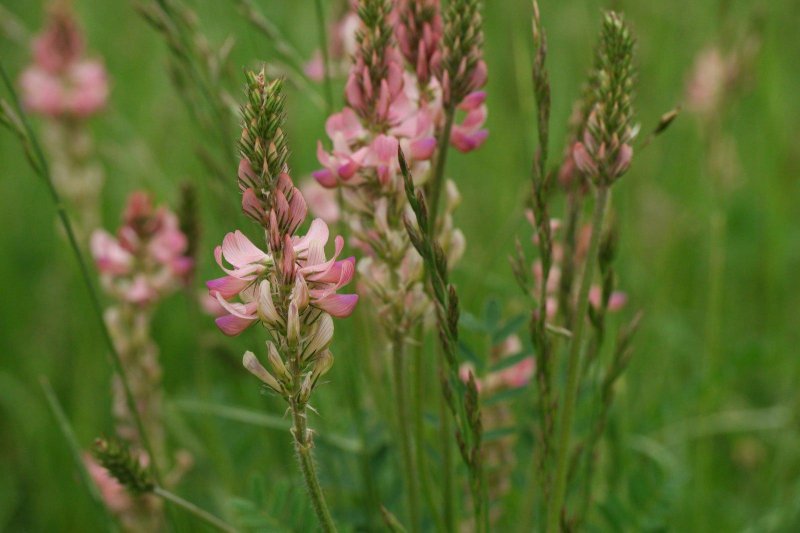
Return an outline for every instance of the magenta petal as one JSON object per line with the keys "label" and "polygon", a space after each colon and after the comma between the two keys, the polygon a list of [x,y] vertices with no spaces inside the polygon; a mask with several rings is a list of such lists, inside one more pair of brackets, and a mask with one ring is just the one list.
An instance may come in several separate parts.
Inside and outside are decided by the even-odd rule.
{"label": "magenta petal", "polygon": [[322,169],[312,172],[312,175],[318,183],[324,187],[328,188],[332,188],[336,187],[337,183],[337,179],[335,175],[328,169]]}
{"label": "magenta petal", "polygon": [[412,142],[410,146],[410,154],[413,159],[418,160],[427,160],[432,156],[436,147],[436,139],[433,137],[426,137],[428,138],[419,139]]}
{"label": "magenta petal", "polygon": [[358,294],[332,294],[314,302],[314,305],[333,316],[339,318],[343,318],[351,315],[358,301]]}
{"label": "magenta petal", "polygon": [[225,315],[215,319],[215,322],[218,327],[225,335],[232,336],[238,335],[254,323],[257,319],[247,319],[231,315]]}
{"label": "magenta petal", "polygon": [[240,293],[250,282],[249,280],[244,280],[231,276],[224,276],[224,277],[213,279],[206,282],[206,285],[210,292],[218,292],[223,299],[228,299]]}

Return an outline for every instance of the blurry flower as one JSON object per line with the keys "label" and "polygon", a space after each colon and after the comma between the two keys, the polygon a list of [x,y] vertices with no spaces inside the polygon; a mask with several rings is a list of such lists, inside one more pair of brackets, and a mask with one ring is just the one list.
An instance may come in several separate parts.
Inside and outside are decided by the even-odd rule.
{"label": "blurry flower", "polygon": [[133,507],[133,499],[124,487],[102,466],[88,453],[84,453],[83,458],[86,467],[90,476],[97,487],[100,493],[101,498],[110,511],[115,514],[123,513],[129,510]]}
{"label": "blurry flower", "polygon": [[154,209],[149,194],[142,192],[135,192],[130,195],[123,219],[123,226],[119,228],[116,237],[101,229],[95,231],[91,236],[90,247],[104,287],[109,293],[126,302],[141,305],[147,305],[181,286],[193,270],[193,260],[185,255],[187,244],[186,238],[179,228],[178,218],[164,207]]}
{"label": "blurry flower", "polygon": [[23,100],[26,107],[33,112],[52,117],[71,117],[84,118],[94,114],[105,106],[109,92],[107,75],[101,61],[83,58],[84,50],[83,36],[71,13],[62,2],[52,6],[47,27],[33,42],[33,63],[23,73],[20,79]]}
{"label": "blurry flower", "polygon": [[333,225],[339,222],[341,215],[335,192],[328,188],[322,187],[315,179],[310,179],[305,181],[301,184],[300,189],[308,205],[310,212],[315,216],[321,219],[329,225]]}

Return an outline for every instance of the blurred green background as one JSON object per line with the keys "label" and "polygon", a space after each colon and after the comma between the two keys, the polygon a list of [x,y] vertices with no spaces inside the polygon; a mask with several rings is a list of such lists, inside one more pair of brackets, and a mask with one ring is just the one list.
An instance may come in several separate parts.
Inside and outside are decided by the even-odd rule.
{"label": "blurred green background", "polygon": [[[560,154],[569,113],[591,61],[602,8],[623,10],[638,37],[639,80],[636,115],[647,133],[662,113],[682,102],[687,78],[697,52],[713,42],[728,48],[755,26],[762,44],[749,80],[716,118],[735,144],[736,179],[719,194],[708,171],[708,152],[696,117],[687,112],[641,154],[614,192],[614,209],[620,228],[619,279],[630,300],[627,315],[641,307],[645,316],[631,367],[621,385],[610,431],[619,454],[610,464],[609,487],[599,492],[591,530],[796,531],[800,528],[800,321],[800,97],[800,5],[794,0],[673,2],[542,0],[540,8],[548,37],[552,96],[552,153]],[[102,341],[73,258],[55,223],[54,210],[42,182],[30,171],[13,136],[0,132],[0,279],[4,279],[0,309],[0,531],[92,531],[101,527],[38,383],[41,374],[50,378],[83,446],[88,448],[96,435],[110,432],[109,376]],[[229,196],[209,192],[207,173],[194,149],[204,141],[170,83],[165,67],[168,55],[164,42],[125,0],[75,0],[92,52],[104,58],[113,82],[110,109],[91,123],[107,177],[103,207],[106,228],[115,230],[126,193],[143,187],[161,200],[176,205],[179,183],[188,179],[200,186],[202,222],[201,265],[196,285],[217,274],[211,252],[226,232],[249,224],[236,211],[235,169],[231,167]],[[187,294],[177,294],[160,306],[154,334],[161,348],[172,444],[192,451],[197,464],[177,491],[227,516],[248,505],[231,497],[252,498],[253,479],[262,476],[276,517],[293,509],[296,530],[312,528],[286,432],[187,411],[186,400],[211,401],[281,416],[284,408],[276,399],[262,396],[255,381],[240,369],[240,353],[248,348],[262,353],[263,334],[253,330],[233,341],[220,336],[209,317],[194,312]],[[451,157],[448,175],[457,181],[464,199],[456,218],[469,243],[455,277],[466,310],[478,314],[490,297],[503,301],[506,314],[524,306],[506,259],[517,237],[526,241],[531,233],[523,214],[535,137],[531,85],[530,4],[525,0],[487,0],[484,5],[490,138],[479,152]],[[333,349],[338,360],[316,405],[322,415],[312,422],[322,432],[353,436],[352,385],[348,371],[373,349],[356,331],[361,317],[342,322]],[[271,61],[273,47],[226,0],[191,0],[212,45],[232,36],[234,79],[241,68]],[[331,501],[336,517],[358,525],[362,510],[358,458],[318,439],[322,483],[338,487]],[[303,93],[290,87],[287,92],[292,174],[298,179],[316,169],[315,148],[323,133],[324,115]],[[307,57],[318,45],[312,0],[256,2]],[[726,219],[719,311],[709,316],[709,252],[714,212]],[[30,30],[40,28],[42,9],[38,1],[0,0]],[[0,42],[2,63],[16,76],[29,59],[29,50],[5,36]],[[385,449],[372,457],[387,501],[396,483],[380,465],[397,459]],[[176,513],[179,530],[197,530],[197,525]],[[380,423],[367,415],[367,431],[379,432]],[[709,328],[718,328],[718,343],[709,347]]]}

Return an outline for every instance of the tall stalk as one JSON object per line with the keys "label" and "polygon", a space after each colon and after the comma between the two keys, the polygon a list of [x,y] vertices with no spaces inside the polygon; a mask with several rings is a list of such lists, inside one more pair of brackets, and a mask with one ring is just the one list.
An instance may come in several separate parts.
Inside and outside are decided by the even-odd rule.
{"label": "tall stalk", "polygon": [[559,531],[559,520],[565,499],[568,462],[572,427],[579,384],[579,373],[583,332],[587,316],[589,299],[588,298],[598,252],[600,237],[609,195],[609,187],[603,183],[597,186],[596,200],[593,214],[591,238],[581,282],[578,296],[577,313],[574,318],[574,325],[567,364],[566,388],[561,412],[556,450],[556,470],[554,488],[547,512],[547,533],[555,533]]}
{"label": "tall stalk", "polygon": [[328,47],[328,42],[325,15],[323,5],[323,0],[315,0],[315,12],[317,20],[318,30],[318,39],[323,61],[323,73],[327,110],[328,114],[332,113],[334,104],[334,100],[331,80],[330,53]]}
{"label": "tall stalk", "polygon": [[411,424],[408,412],[408,398],[406,387],[404,357],[404,338],[400,335],[395,333],[391,342],[393,370],[393,377],[395,392],[395,399],[397,410],[397,420],[402,452],[404,469],[406,473],[406,493],[411,525],[410,526],[411,531],[419,531],[419,499],[418,486],[414,456],[411,444],[411,436],[409,431]]}

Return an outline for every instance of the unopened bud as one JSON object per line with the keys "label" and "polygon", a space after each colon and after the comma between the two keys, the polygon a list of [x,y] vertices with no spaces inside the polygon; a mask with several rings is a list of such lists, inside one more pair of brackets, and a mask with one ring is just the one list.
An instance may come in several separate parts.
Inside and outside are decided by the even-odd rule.
{"label": "unopened bud", "polygon": [[269,362],[280,381],[286,383],[290,381],[291,377],[274,343],[267,341],[268,355]]}
{"label": "unopened bud", "polygon": [[251,351],[246,351],[243,357],[243,366],[266,385],[277,392],[281,392],[281,387],[277,380],[263,367],[256,357]]}
{"label": "unopened bud", "polygon": [[280,322],[280,317],[274,305],[272,297],[271,285],[268,280],[263,280],[259,286],[258,301],[258,306],[257,308],[260,319],[265,323],[274,327]]}
{"label": "unopened bud", "polygon": [[314,323],[313,332],[307,342],[304,352],[303,360],[309,359],[318,353],[326,349],[330,344],[332,340],[334,331],[334,325],[333,320],[329,314],[325,313]]}
{"label": "unopened bud", "polygon": [[326,350],[320,354],[316,360],[314,366],[312,380],[315,382],[329,371],[333,365],[334,361],[334,357],[329,350]]}
{"label": "unopened bud", "polygon": [[302,312],[308,307],[310,300],[309,290],[306,281],[302,275],[298,275],[295,280],[295,284],[291,296],[291,301],[295,303],[299,311]]}
{"label": "unopened bud", "polygon": [[297,306],[294,302],[290,302],[288,311],[287,332],[287,339],[290,346],[297,346],[300,338],[300,323],[299,314]]}

